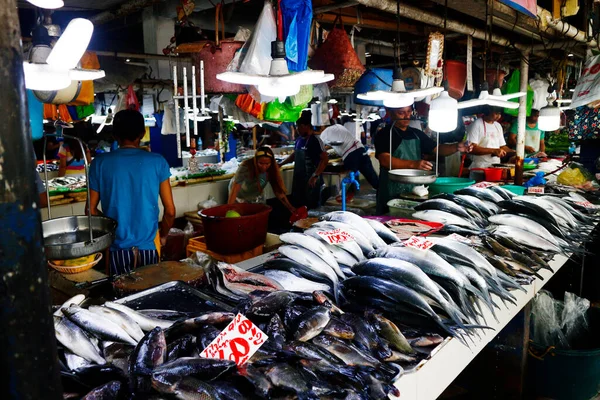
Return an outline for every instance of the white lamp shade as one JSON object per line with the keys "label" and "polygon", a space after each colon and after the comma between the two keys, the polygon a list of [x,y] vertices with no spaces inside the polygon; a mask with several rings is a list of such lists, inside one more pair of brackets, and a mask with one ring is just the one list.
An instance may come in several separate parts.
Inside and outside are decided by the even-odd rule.
{"label": "white lamp shade", "polygon": [[458,114],[458,102],[454,98],[450,97],[447,91],[443,91],[440,96],[432,101],[430,105],[429,116],[429,127],[430,129],[439,133],[450,132],[455,130],[457,126]]}
{"label": "white lamp shade", "polygon": [[391,94],[383,99],[383,105],[388,108],[401,108],[411,106],[414,104],[414,97],[410,95],[403,93],[397,93],[387,92]]}
{"label": "white lamp shade", "polygon": [[54,69],[46,64],[38,64],[25,62],[23,64],[26,88],[31,90],[48,91],[60,90],[68,87],[71,83],[71,79],[68,71]]}
{"label": "white lamp shade", "polygon": [[71,69],[76,67],[87,48],[91,39],[93,33],[94,27],[91,21],[81,18],[76,18],[71,20],[67,27],[53,48],[46,61],[50,65],[56,68],[63,69]]}
{"label": "white lamp shade", "polygon": [[77,80],[81,81],[94,80],[99,79],[105,77],[105,70],[85,69],[74,68],[74,69],[69,70],[69,76],[71,80]]}
{"label": "white lamp shade", "polygon": [[38,7],[46,9],[56,9],[60,8],[64,6],[64,1],[62,0],[27,0],[28,2],[37,7]]}
{"label": "white lamp shade", "polygon": [[541,109],[539,114],[538,123],[538,128],[543,131],[551,132],[560,129],[560,108],[551,106],[546,106]]}

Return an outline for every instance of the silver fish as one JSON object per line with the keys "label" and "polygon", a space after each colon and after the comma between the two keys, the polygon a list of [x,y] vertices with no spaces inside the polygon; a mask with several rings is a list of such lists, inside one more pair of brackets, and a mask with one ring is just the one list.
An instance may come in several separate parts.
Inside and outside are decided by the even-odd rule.
{"label": "silver fish", "polygon": [[392,243],[401,241],[387,226],[382,223],[374,219],[364,218],[364,219],[375,231],[383,240]]}
{"label": "silver fish", "polygon": [[331,267],[342,280],[345,276],[339,267],[339,264],[323,242],[311,236],[298,233],[286,233],[279,236],[282,242],[303,247],[317,255]]}
{"label": "silver fish", "polygon": [[355,258],[352,254],[345,250],[341,247],[329,244],[325,244],[327,248],[332,254],[338,263],[339,264],[348,266],[352,266],[360,260]]}
{"label": "silver fish", "polygon": [[144,337],[144,333],[137,323],[128,315],[120,311],[106,307],[94,306],[89,306],[89,311],[93,313],[104,317],[110,320],[119,326],[136,341],[138,342]]}
{"label": "silver fish", "polygon": [[451,214],[447,212],[435,210],[425,210],[413,213],[413,218],[433,222],[442,223],[446,225],[453,225],[462,226],[471,229],[476,230],[480,229],[474,223],[461,217]]}
{"label": "silver fish", "polygon": [[353,213],[345,211],[335,211],[320,217],[321,220],[334,221],[345,223],[352,226],[370,240],[374,248],[386,247],[386,243],[381,239],[377,233],[365,219]]}
{"label": "silver fish", "polygon": [[363,253],[367,254],[375,249],[372,245],[369,239],[356,229],[351,226],[347,224],[335,221],[323,221],[315,224],[312,226],[326,229],[331,230],[339,229],[348,233],[352,235],[357,243],[360,247]]}
{"label": "silver fish", "polygon": [[493,231],[494,235],[506,237],[526,246],[546,251],[550,251],[556,253],[562,253],[561,249],[548,240],[539,236],[530,233],[524,230],[510,226],[503,225],[498,227]]}
{"label": "silver fish", "polygon": [[313,253],[301,247],[287,245],[279,247],[278,251],[285,256],[316,271],[317,272],[325,275],[333,282],[334,288],[334,294],[337,298],[339,291],[339,280],[337,275],[333,269],[320,258]]}
{"label": "silver fish", "polygon": [[104,306],[120,311],[126,314],[138,324],[142,330],[146,332],[158,327],[165,329],[171,326],[175,322],[163,320],[148,317],[124,305],[118,303],[112,302],[106,302]]}
{"label": "silver fish", "polygon": [[263,274],[267,277],[279,283],[283,288],[285,290],[297,292],[302,292],[311,293],[318,290],[329,291],[333,290],[330,286],[299,277],[287,271],[275,270],[266,270]]}
{"label": "silver fish", "polygon": [[72,305],[62,310],[67,318],[83,329],[92,334],[100,339],[131,344],[136,346],[137,342],[127,332],[118,325],[105,317],[94,313],[75,305]]}
{"label": "silver fish", "polygon": [[[364,260],[365,257],[359,245],[354,241],[346,241],[335,245],[341,248],[348,252],[358,260]],[[318,233],[327,233],[331,230],[320,227],[313,227],[303,232],[306,234],[325,242],[325,239]]]}
{"label": "silver fish", "polygon": [[492,210],[481,200],[478,198],[474,196],[468,195],[464,195],[460,194],[462,195],[457,195],[458,198],[476,208],[481,211],[488,216],[494,214]]}
{"label": "silver fish", "polygon": [[86,296],[82,294],[77,294],[63,303],[59,309],[55,311],[56,312],[52,315],[59,317],[63,317],[62,308],[67,308],[71,305],[73,304],[75,305],[79,305],[85,300]]}
{"label": "silver fish", "polygon": [[74,370],[78,368],[85,367],[91,365],[91,362],[82,357],[79,356],[68,351],[65,351],[64,355],[66,360],[67,366],[70,370]]}
{"label": "silver fish", "polygon": [[502,214],[489,217],[488,221],[498,225],[506,225],[521,229],[541,237],[545,238],[557,246],[560,246],[559,242],[556,237],[551,234],[546,228],[537,222],[523,216],[511,214]]}
{"label": "silver fish", "polygon": [[104,364],[105,362],[104,358],[100,355],[100,351],[98,347],[92,343],[90,339],[82,329],[66,318],[54,317],[55,334],[58,341],[71,352],[89,361],[99,364]]}

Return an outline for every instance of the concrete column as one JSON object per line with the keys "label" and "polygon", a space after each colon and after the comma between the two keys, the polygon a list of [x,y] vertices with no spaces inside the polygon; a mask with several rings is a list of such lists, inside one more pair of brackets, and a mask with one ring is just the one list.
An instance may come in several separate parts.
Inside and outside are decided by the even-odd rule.
{"label": "concrete column", "polygon": [[[154,6],[144,8],[143,13],[144,52],[148,54],[163,54],[162,50],[170,43],[170,39],[174,36],[174,19],[162,17],[155,11]],[[154,76],[158,79],[171,79],[171,68],[168,60],[147,60],[152,69]]]}
{"label": "concrete column", "polygon": [[[515,174],[515,185],[522,185],[523,181],[523,166],[525,151],[526,116],[527,110],[527,96],[524,96],[519,99],[518,125],[517,144],[517,152]],[[527,93],[528,86],[529,54],[528,52],[523,52],[520,67],[520,91]]]}
{"label": "concrete column", "polygon": [[35,183],[34,159],[24,81],[20,28],[16,0],[0,0],[0,94],[0,105],[4,112],[0,122],[0,361],[2,372],[0,376],[0,399],[43,399],[54,400],[63,399],[58,371],[56,343],[54,333],[46,263],[44,255],[40,212],[37,206],[39,199]]}

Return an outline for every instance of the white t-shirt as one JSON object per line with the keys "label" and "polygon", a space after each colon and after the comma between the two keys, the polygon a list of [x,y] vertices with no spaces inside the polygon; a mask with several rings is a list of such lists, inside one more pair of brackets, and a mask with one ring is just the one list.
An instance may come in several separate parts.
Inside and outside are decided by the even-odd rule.
{"label": "white t-shirt", "polygon": [[[485,122],[480,118],[468,127],[467,137],[468,141],[485,148],[497,149],[506,145],[506,144],[502,127],[497,121],[491,124]],[[486,168],[490,167],[494,164],[500,163],[500,157],[489,155],[478,156],[474,155],[471,156],[473,162],[470,168]]]}
{"label": "white t-shirt", "polygon": [[[320,135],[322,141],[326,144],[331,146],[335,151],[339,155],[344,159],[349,154],[356,149],[363,147],[362,143],[354,138],[354,135],[347,129],[344,126],[336,124],[325,129]],[[335,146],[331,145],[332,142],[341,142],[342,144]]]}

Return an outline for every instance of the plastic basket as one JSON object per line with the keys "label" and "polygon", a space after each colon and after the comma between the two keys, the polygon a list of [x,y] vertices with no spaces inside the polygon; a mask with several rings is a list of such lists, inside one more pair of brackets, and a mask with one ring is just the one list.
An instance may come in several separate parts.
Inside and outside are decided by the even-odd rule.
{"label": "plastic basket", "polygon": [[103,256],[103,253],[96,253],[95,257],[93,261],[79,266],[62,266],[54,264],[52,260],[49,260],[48,263],[51,267],[59,272],[66,274],[74,274],[83,272],[88,270],[92,268],[99,263]]}

